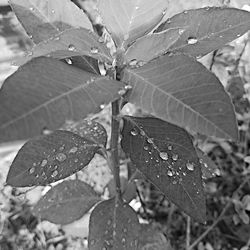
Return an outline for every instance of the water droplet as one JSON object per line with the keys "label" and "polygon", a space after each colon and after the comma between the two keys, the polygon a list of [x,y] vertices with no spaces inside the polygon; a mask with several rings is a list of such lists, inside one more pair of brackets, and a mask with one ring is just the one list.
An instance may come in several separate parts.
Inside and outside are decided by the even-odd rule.
{"label": "water droplet", "polygon": [[103,105],[102,103],[100,106],[100,110],[101,108],[103,110],[105,107],[104,103]]}
{"label": "water droplet", "polygon": [[179,29],[178,31],[179,35],[182,35],[183,34],[185,30],[183,29]]}
{"label": "water droplet", "polygon": [[51,13],[54,14],[55,12],[55,10],[52,10]]}
{"label": "water droplet", "polygon": [[193,37],[189,37],[187,41],[188,44],[193,45],[197,43],[198,42],[197,38]]}
{"label": "water droplet", "polygon": [[58,171],[56,169],[52,174],[51,176],[54,178],[55,177],[58,175]]}
{"label": "water droplet", "polygon": [[148,146],[144,146],[144,150],[148,151],[147,150],[150,148]]}
{"label": "water droplet", "polygon": [[31,57],[33,54],[33,52],[31,51],[29,51],[25,54],[29,57]]}
{"label": "water droplet", "polygon": [[172,160],[175,161],[179,160],[178,159],[178,155],[177,154],[173,154],[172,156]]}
{"label": "water droplet", "polygon": [[194,164],[193,163],[189,163],[189,161],[186,165],[187,169],[191,171],[195,170],[194,169]]}
{"label": "water droplet", "polygon": [[77,158],[73,161],[76,163],[79,161]]}
{"label": "water droplet", "polygon": [[150,138],[148,138],[147,141],[148,143],[153,144],[153,140]]}
{"label": "water droplet", "polygon": [[107,223],[107,225],[111,225],[112,221],[110,220],[108,220]]}
{"label": "water droplet", "polygon": [[171,19],[167,19],[166,23],[170,24],[171,23]]}
{"label": "water droplet", "polygon": [[91,48],[91,53],[93,54],[97,54],[99,52],[98,48],[94,47]]}
{"label": "water droplet", "polygon": [[34,11],[34,8],[32,7],[29,8],[30,11]]}
{"label": "water droplet", "polygon": [[29,173],[32,174],[35,172],[35,168],[33,166],[31,169],[30,167]]}
{"label": "water droplet", "polygon": [[70,149],[69,153],[76,153],[78,149],[77,147],[74,147]]}
{"label": "water droplet", "polygon": [[126,92],[126,90],[124,89],[120,90],[119,89],[118,93],[120,96],[124,95]]}
{"label": "water droplet", "polygon": [[136,6],[135,9],[138,10],[139,8],[139,6]]}
{"label": "water droplet", "polygon": [[66,155],[62,153],[58,153],[56,156],[56,159],[61,162],[65,161],[67,157]]}
{"label": "water droplet", "polygon": [[132,59],[129,63],[129,66],[136,66],[137,62],[137,60],[135,58],[133,61]]}
{"label": "water droplet", "polygon": [[141,67],[146,63],[144,61],[140,61],[136,64],[140,67]]}
{"label": "water droplet", "polygon": [[168,150],[172,150],[173,146],[172,148],[172,145],[169,145],[168,148]]}
{"label": "water droplet", "polygon": [[127,228],[124,228],[123,231],[125,233],[127,233],[128,229],[127,231]]}
{"label": "water droplet", "polygon": [[75,51],[76,49],[74,45],[72,44],[71,43],[68,47],[68,50],[71,51]]}
{"label": "water droplet", "polygon": [[125,244],[126,243],[126,239],[124,238],[122,238],[122,244]]}
{"label": "water droplet", "polygon": [[203,162],[203,159],[199,159],[199,161],[202,165]]}
{"label": "water droplet", "polygon": [[48,162],[45,158],[41,163],[41,167],[44,167]]}
{"label": "water droplet", "polygon": [[72,60],[68,58],[65,59],[65,60],[67,64],[72,65]]}
{"label": "water droplet", "polygon": [[60,37],[55,37],[54,40],[56,41],[60,40]]}
{"label": "water droplet", "polygon": [[186,172],[183,172],[183,176],[186,176]]}
{"label": "water droplet", "polygon": [[103,37],[99,37],[98,42],[103,43],[105,42],[105,38]]}
{"label": "water droplet", "polygon": [[240,37],[241,35],[242,34],[237,34],[237,37]]}
{"label": "water droplet", "polygon": [[168,170],[167,175],[171,177],[173,176],[173,172],[170,170]]}
{"label": "water droplet", "polygon": [[186,10],[182,13],[187,14],[188,12]]}
{"label": "water droplet", "polygon": [[131,135],[136,136],[138,135],[138,131],[136,129],[132,129],[134,130],[131,130],[130,134],[131,132]]}
{"label": "water droplet", "polygon": [[158,175],[155,177],[160,178],[160,176]]}
{"label": "water droplet", "polygon": [[160,152],[159,157],[160,155],[160,158],[164,160],[168,160],[168,154],[165,152]]}
{"label": "water droplet", "polygon": [[127,85],[123,88],[125,88],[125,90],[129,90],[133,88],[132,87],[131,85]]}

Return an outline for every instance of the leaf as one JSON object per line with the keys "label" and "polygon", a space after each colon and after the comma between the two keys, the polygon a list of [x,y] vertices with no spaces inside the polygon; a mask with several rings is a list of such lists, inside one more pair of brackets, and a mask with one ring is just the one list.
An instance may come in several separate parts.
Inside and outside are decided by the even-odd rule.
{"label": "leaf", "polygon": [[164,11],[168,8],[168,0],[160,0],[156,1],[152,0],[125,0],[127,1],[119,0],[99,0],[98,5],[98,9],[102,17],[105,26],[111,34],[117,46],[117,47],[121,47],[126,48],[127,45],[134,41],[138,38],[151,31],[160,21],[164,15]]}
{"label": "leaf", "polygon": [[32,51],[28,55],[27,59],[29,59],[46,55],[49,55],[50,57],[62,59],[69,57],[76,56],[81,56],[83,55],[91,57],[101,61],[112,62],[112,58],[108,49],[104,44],[98,41],[99,37],[94,33],[83,28],[77,28],[75,29],[69,29],[62,32],[52,37],[48,40],[42,42],[33,47]]}
{"label": "leaf", "polygon": [[130,117],[126,116],[124,119],[124,126],[122,132],[122,139],[121,144],[124,151],[130,158],[132,162],[146,177],[152,183],[172,202],[185,211],[188,215],[201,222],[205,221],[206,212],[205,203],[205,198],[201,176],[201,166],[191,139],[188,133],[183,129],[171,124],[156,118],[144,118]]}
{"label": "leaf", "polygon": [[81,218],[93,205],[97,203],[100,199],[91,187],[87,184],[81,181],[77,180],[68,180],[61,183],[51,188],[38,202],[33,209],[33,213],[37,216],[44,220],[47,220],[53,223],[63,225],[71,223]]}
{"label": "leaf", "polygon": [[71,132],[58,130],[50,134],[37,137],[25,143],[23,147],[19,151],[12,164],[8,173],[6,184],[16,187],[20,187],[44,185],[63,179],[84,168],[92,159],[100,146]]}
{"label": "leaf", "polygon": [[174,43],[175,43],[180,36],[179,31],[179,29],[171,29],[173,30],[168,30],[164,31],[164,32],[151,34],[138,39],[137,41],[130,46],[126,52],[125,57],[127,61],[128,62],[134,60],[140,61],[147,62],[167,52],[169,48]]}
{"label": "leaf", "polygon": [[205,55],[217,49],[241,36],[250,29],[250,13],[246,11],[232,8],[218,7],[205,7],[207,8],[196,9],[185,11],[169,19],[158,27],[155,32],[161,32],[166,30],[179,28],[182,34],[177,42],[170,46],[170,50],[185,53],[193,56],[200,57]]}
{"label": "leaf", "polygon": [[111,199],[102,202],[97,205],[94,209],[90,217],[89,230],[89,236],[88,240],[89,244],[89,250],[112,249],[124,249],[137,250],[138,241],[140,226],[137,216],[133,209],[128,205],[119,201],[116,202],[115,199]]}
{"label": "leaf", "polygon": [[222,85],[216,77],[202,65],[195,60],[185,55],[180,55],[172,56],[168,54],[137,68],[125,68],[122,75],[122,80],[133,87],[128,101],[136,105],[145,111],[157,117],[175,124],[182,127],[186,127],[191,130],[209,136],[216,136],[222,138],[237,139],[238,134],[236,120],[233,106],[229,97],[225,91]]}
{"label": "leaf", "polygon": [[67,29],[72,28],[76,28],[81,27],[89,30],[93,30],[92,25],[85,13],[81,10],[73,3],[69,0],[24,0],[10,0],[10,4],[16,15],[19,20],[25,29],[28,35],[31,37],[35,44],[39,43],[42,41],[47,40],[51,37]]}
{"label": "leaf", "polygon": [[63,128],[65,130],[69,131],[78,135],[93,142],[101,147],[105,147],[107,143],[107,132],[105,128],[99,123],[93,120],[81,120],[83,121],[78,121],[80,122],[66,124]]}
{"label": "leaf", "polygon": [[26,139],[39,134],[45,128],[50,130],[54,130],[62,126],[66,120],[78,120],[82,119],[91,113],[96,113],[100,111],[102,107],[101,105],[106,104],[120,97],[118,93],[121,88],[122,90],[123,83],[78,69],[57,60],[49,58],[37,58],[22,67],[6,80],[0,91],[0,142],[4,142],[14,140]]}

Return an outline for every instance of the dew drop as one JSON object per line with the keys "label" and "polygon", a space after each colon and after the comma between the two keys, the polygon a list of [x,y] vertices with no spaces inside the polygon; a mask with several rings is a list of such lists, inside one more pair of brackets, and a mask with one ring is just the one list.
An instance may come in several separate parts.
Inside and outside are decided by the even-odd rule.
{"label": "dew drop", "polygon": [[144,146],[144,150],[147,150],[145,151],[149,150],[149,147],[148,146]]}
{"label": "dew drop", "polygon": [[186,176],[186,172],[183,172],[183,176]]}
{"label": "dew drop", "polygon": [[107,223],[107,225],[111,225],[112,221],[110,220],[108,220]]}
{"label": "dew drop", "polygon": [[172,148],[172,145],[169,145],[168,148],[168,150],[172,150],[173,146]]}
{"label": "dew drop", "polygon": [[102,105],[101,103],[100,108],[102,111],[105,107],[105,105],[103,104]]}
{"label": "dew drop", "polygon": [[187,169],[191,171],[195,170],[194,169],[194,164],[188,162],[186,165]]}
{"label": "dew drop", "polygon": [[66,155],[62,153],[58,153],[56,156],[56,159],[61,162],[65,161],[67,157],[66,156]]}
{"label": "dew drop", "polygon": [[131,132],[131,135],[136,136],[138,135],[138,131],[136,129],[132,129],[134,130],[131,130],[130,134]]}
{"label": "dew drop", "polygon": [[132,87],[131,85],[127,85],[123,88],[125,88],[125,90],[129,90],[133,88]]}
{"label": "dew drop", "polygon": [[171,19],[167,19],[166,23],[170,24],[171,23]]}
{"label": "dew drop", "polygon": [[65,59],[65,60],[67,64],[72,65],[72,60],[68,58]]}
{"label": "dew drop", "polygon": [[41,164],[41,167],[43,167],[49,162],[45,159],[44,159]]}
{"label": "dew drop", "polygon": [[123,231],[125,233],[127,233],[128,229],[127,231],[127,228],[124,228]]}
{"label": "dew drop", "polygon": [[137,60],[135,58],[133,61],[132,59],[129,63],[129,66],[136,66],[137,64]]}
{"label": "dew drop", "polygon": [[106,42],[105,41],[104,37],[99,37],[98,42],[102,43]]}
{"label": "dew drop", "polygon": [[55,12],[55,10],[52,10],[51,13],[54,14]]}
{"label": "dew drop", "polygon": [[126,90],[124,89],[122,89],[118,91],[118,94],[121,96],[125,94],[126,92]]}
{"label": "dew drop", "polygon": [[183,34],[185,30],[183,29],[179,29],[178,31],[179,35],[182,35]]}
{"label": "dew drop", "polygon": [[29,173],[32,174],[35,172],[35,168],[33,166],[31,169],[30,167]]}
{"label": "dew drop", "polygon": [[58,171],[56,169],[52,174],[52,176],[53,178],[57,176],[58,175]]}
{"label": "dew drop", "polygon": [[72,44],[71,43],[68,47],[68,50],[71,51],[75,51],[76,49],[74,45]]}
{"label": "dew drop", "polygon": [[76,153],[78,149],[77,147],[74,147],[70,149],[69,153]]}
{"label": "dew drop", "polygon": [[153,144],[153,140],[150,138],[148,138],[147,141],[148,143]]}
{"label": "dew drop", "polygon": [[173,154],[172,156],[172,160],[175,161],[179,160],[178,159],[178,155],[177,154]]}
{"label": "dew drop", "polygon": [[60,37],[55,37],[54,40],[56,41],[60,40]]}
{"label": "dew drop", "polygon": [[93,54],[97,54],[99,52],[98,49],[99,48],[93,47],[91,49],[91,53]]}
{"label": "dew drop", "polygon": [[160,152],[159,157],[160,155],[160,158],[164,160],[168,160],[168,154],[165,152]]}
{"label": "dew drop", "polygon": [[139,8],[139,6],[136,6],[135,9],[138,10]]}
{"label": "dew drop", "polygon": [[237,37],[240,37],[241,35],[242,34],[237,34]]}
{"label": "dew drop", "polygon": [[34,54],[33,53],[32,51],[28,51],[26,55],[29,57],[30,57]]}
{"label": "dew drop", "polygon": [[199,161],[202,165],[203,162],[203,159],[199,159]]}
{"label": "dew drop", "polygon": [[34,11],[34,8],[32,7],[29,8],[30,11]]}
{"label": "dew drop", "polygon": [[189,37],[187,41],[188,44],[193,45],[197,43],[198,42],[197,38],[193,37]]}
{"label": "dew drop", "polygon": [[125,244],[126,243],[126,239],[124,238],[122,238],[122,244]]}
{"label": "dew drop", "polygon": [[171,177],[173,176],[173,172],[170,170],[168,170],[167,175]]}

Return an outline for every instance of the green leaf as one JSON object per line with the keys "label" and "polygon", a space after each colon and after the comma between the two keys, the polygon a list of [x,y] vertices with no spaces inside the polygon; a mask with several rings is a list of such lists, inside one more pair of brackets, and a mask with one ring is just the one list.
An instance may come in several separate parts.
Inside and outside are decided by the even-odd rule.
{"label": "green leaf", "polygon": [[45,185],[65,178],[80,170],[90,162],[99,148],[99,146],[93,142],[79,136],[71,132],[58,130],[50,134],[37,137],[29,141],[20,149],[11,166],[7,178],[7,184],[17,187]]}
{"label": "green leaf", "polygon": [[126,52],[125,57],[127,62],[134,60],[140,61],[147,62],[161,55],[162,55],[168,51],[172,44],[176,43],[177,39],[180,37],[179,30],[180,29],[170,29],[172,30],[167,30],[163,32],[151,34],[138,39],[137,41],[130,46]]}
{"label": "green leaf", "polygon": [[231,8],[209,7],[204,8],[185,11],[169,19],[158,27],[155,32],[161,32],[166,30],[178,28],[182,34],[176,42],[170,46],[170,50],[185,53],[193,56],[200,57],[205,55],[217,49],[243,35],[245,33],[250,29],[250,13],[247,11]]}
{"label": "green leaf", "polygon": [[151,31],[160,21],[164,15],[164,11],[168,8],[168,0],[160,0],[156,1],[152,0],[111,0],[99,0],[98,5],[98,9],[102,17],[105,26],[111,34],[118,48],[119,47],[126,48],[127,45],[134,41],[138,38]]}
{"label": "green leaf", "polygon": [[125,153],[128,154],[133,164],[145,175],[147,179],[155,185],[160,191],[164,193],[169,200],[174,203],[192,217],[200,222],[204,222],[206,217],[205,198],[201,176],[201,166],[191,139],[188,133],[183,129],[171,124],[156,118],[144,118],[130,117],[126,116],[124,119],[124,126],[122,132],[122,138],[121,145]]}
{"label": "green leaf", "polygon": [[105,147],[107,143],[107,132],[105,128],[99,123],[93,120],[81,120],[83,121],[78,121],[80,122],[66,124],[63,128],[63,129],[79,135],[80,136],[91,141],[92,141],[101,147]]}
{"label": "green leaf", "polygon": [[51,188],[38,202],[33,209],[33,213],[37,216],[44,220],[47,220],[53,223],[63,225],[71,223],[79,219],[96,203],[101,200],[94,191],[89,185],[81,181],[77,180],[68,180],[61,183]]}
{"label": "green leaf", "polygon": [[67,29],[81,27],[89,30],[93,30],[92,25],[89,20],[85,13],[81,10],[73,3],[69,0],[24,0],[10,0],[10,4],[16,15],[28,34],[36,44],[42,41],[47,40],[51,37]]}
{"label": "green leaf", "polygon": [[39,134],[45,128],[50,130],[54,130],[62,126],[66,120],[80,120],[90,114],[99,112],[102,108],[102,104],[107,104],[120,97],[118,93],[124,85],[122,82],[116,81],[109,78],[87,72],[71,66],[54,59],[41,57],[41,58],[34,59],[22,67],[6,80],[0,91],[0,143],[13,140],[26,139]]}
{"label": "green leaf", "polygon": [[116,202],[115,199],[111,199],[102,202],[97,205],[94,209],[90,217],[89,230],[89,236],[88,240],[89,244],[89,250],[112,249],[124,249],[137,250],[138,245],[138,241],[140,226],[137,216],[133,209],[128,205],[119,201]]}
{"label": "green leaf", "polygon": [[83,55],[91,57],[101,61],[112,62],[112,58],[108,49],[104,44],[98,41],[99,37],[94,33],[83,28],[74,28],[76,29],[71,29],[63,31],[63,32],[52,37],[48,40],[42,42],[36,45],[31,51],[26,58],[29,59],[36,57],[47,55],[51,57],[61,59],[74,56],[81,56]]}
{"label": "green leaf", "polygon": [[128,101],[138,106],[148,113],[182,127],[186,127],[191,130],[210,136],[216,136],[222,138],[237,139],[238,134],[236,120],[233,106],[229,97],[217,77],[209,71],[201,64],[195,60],[187,56],[181,55],[172,56],[167,54],[139,68],[127,68],[123,71],[122,80],[133,87]]}

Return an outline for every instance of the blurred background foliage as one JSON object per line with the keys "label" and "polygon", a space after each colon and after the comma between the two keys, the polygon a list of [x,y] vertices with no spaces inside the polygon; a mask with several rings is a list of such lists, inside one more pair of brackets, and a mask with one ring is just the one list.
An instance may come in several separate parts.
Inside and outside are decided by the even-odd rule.
{"label": "blurred background foliage", "polygon": [[[142,229],[144,238],[142,240],[143,249],[170,249],[169,241],[174,249],[223,250],[250,250],[250,133],[249,129],[250,117],[250,42],[249,33],[224,47],[200,59],[205,66],[216,74],[230,95],[235,106],[239,126],[240,138],[238,143],[207,138],[200,136],[195,136],[195,145],[207,154],[210,171],[203,172],[204,187],[206,191],[207,205],[207,224],[202,226],[189,218],[172,204],[167,201],[150,183],[138,179],[127,191],[127,195],[135,193],[130,204],[137,211],[141,222],[148,226]],[[87,249],[88,224],[89,214],[85,215],[82,219],[71,224],[62,227],[46,221],[40,221],[32,215],[31,208],[51,187],[38,187],[31,189],[16,189],[4,185],[9,167],[17,151],[21,147],[22,142],[0,145],[0,249],[7,250],[16,249],[20,250],[47,249],[51,250],[72,249]],[[6,78],[18,68],[12,63],[24,55],[25,51],[31,48],[32,44],[5,0],[0,0],[0,86]],[[114,192],[112,188],[112,176],[105,162],[101,156],[96,156],[88,167],[70,178],[78,178],[92,185],[96,191],[106,197]],[[226,5],[250,11],[250,0],[174,0],[170,1],[170,5],[164,20],[183,10],[208,6],[219,6]],[[100,21],[94,8],[97,1],[91,0],[73,1],[87,12],[95,24],[99,25]],[[93,117],[103,124],[110,133],[109,112],[109,107],[106,107],[101,113]],[[121,152],[122,163],[121,168],[122,183],[126,186],[128,173],[125,168],[129,162]],[[127,105],[124,112],[129,114],[139,112],[134,107]]]}

